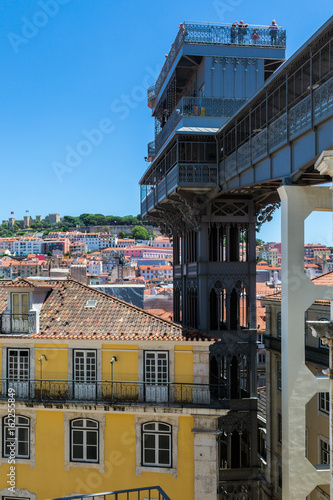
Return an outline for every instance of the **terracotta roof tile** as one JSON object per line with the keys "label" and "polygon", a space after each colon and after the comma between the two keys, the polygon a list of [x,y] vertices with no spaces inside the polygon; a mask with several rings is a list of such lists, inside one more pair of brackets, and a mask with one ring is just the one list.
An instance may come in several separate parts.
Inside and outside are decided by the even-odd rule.
{"label": "terracotta roof tile", "polygon": [[[71,279],[65,280],[32,280],[19,278],[14,280],[0,280],[0,313],[7,308],[8,293],[12,287],[43,287],[50,292],[43,304],[40,315],[40,333],[32,335],[33,338],[64,338],[69,339],[88,338],[111,340],[161,340],[165,341],[210,340],[214,339],[196,330],[188,328],[156,316],[96,289],[89,287]],[[88,300],[97,300],[95,307],[86,307]]]}

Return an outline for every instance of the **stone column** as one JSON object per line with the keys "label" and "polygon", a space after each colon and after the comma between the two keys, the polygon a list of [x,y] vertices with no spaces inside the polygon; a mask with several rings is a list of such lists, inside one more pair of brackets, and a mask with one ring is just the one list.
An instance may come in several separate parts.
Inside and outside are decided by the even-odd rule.
{"label": "stone column", "polygon": [[194,427],[192,431],[194,434],[194,500],[217,500],[218,480],[218,444],[217,437],[219,433],[218,426],[218,417],[200,416],[194,418]]}
{"label": "stone column", "polygon": [[318,484],[326,484],[330,481],[328,471],[319,470],[312,466],[305,456],[305,429],[306,405],[310,398],[318,392],[328,392],[328,380],[316,378],[305,365],[304,324],[304,314],[314,301],[321,298],[330,298],[333,292],[332,287],[316,286],[312,283],[304,272],[304,221],[313,210],[332,210],[332,197],[329,188],[317,187],[283,186],[277,190],[281,198],[282,214],[281,220],[282,228],[282,347],[281,351],[282,361],[282,498],[290,500],[303,500]]}

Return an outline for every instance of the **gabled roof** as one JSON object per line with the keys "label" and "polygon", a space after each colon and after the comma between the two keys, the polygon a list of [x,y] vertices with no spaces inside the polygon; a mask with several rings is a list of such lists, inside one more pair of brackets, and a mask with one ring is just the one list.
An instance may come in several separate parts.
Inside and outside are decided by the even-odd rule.
{"label": "gabled roof", "polygon": [[[72,279],[63,280],[36,280],[19,278],[15,280],[0,280],[0,312],[4,311],[7,307],[8,294],[11,287],[25,286],[29,287],[43,287],[49,291],[40,312],[40,333],[32,335],[32,338],[45,339],[68,339],[115,340],[138,341],[142,340],[167,341],[216,340],[198,331],[185,327],[158,317],[101,291],[82,284]],[[97,301],[94,307],[87,307],[87,300]]]}

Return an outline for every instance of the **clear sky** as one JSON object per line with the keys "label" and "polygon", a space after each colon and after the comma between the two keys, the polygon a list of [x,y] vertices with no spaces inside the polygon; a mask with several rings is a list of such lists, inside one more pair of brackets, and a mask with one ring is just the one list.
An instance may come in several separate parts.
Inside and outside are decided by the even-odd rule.
{"label": "clear sky", "polygon": [[[152,1],[148,0],[0,0],[0,28],[2,77],[0,81],[1,108],[0,133],[1,186],[0,193],[0,219],[7,219],[13,210],[17,219],[21,219],[28,209],[31,216],[57,212],[63,215],[78,215],[83,212],[122,215],[139,214],[139,192],[138,181],[146,167],[147,143],[154,139],[153,121],[146,103],[146,88],[154,82],[176,35],[180,21],[232,22],[242,19],[251,24],[268,25],[273,18],[287,30],[287,57],[296,51],[332,14],[332,0],[321,0],[319,9],[309,0],[282,0],[278,2],[234,0],[207,1],[191,0]],[[332,216],[324,231],[315,221],[307,232],[307,240],[315,242],[332,236]],[[258,235],[266,240],[280,240],[278,216]],[[87,136],[93,145],[87,148]]]}

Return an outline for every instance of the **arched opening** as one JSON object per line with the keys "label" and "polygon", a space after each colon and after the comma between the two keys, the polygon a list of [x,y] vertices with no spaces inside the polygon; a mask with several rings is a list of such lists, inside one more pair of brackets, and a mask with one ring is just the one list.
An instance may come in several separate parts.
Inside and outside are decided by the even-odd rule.
{"label": "arched opening", "polygon": [[230,330],[237,330],[238,328],[238,295],[235,289],[236,288],[234,288],[231,293],[230,298]]}
{"label": "arched opening", "polygon": [[232,359],[230,366],[230,398],[233,399],[238,399],[239,397],[239,392],[238,371],[238,362],[236,357],[234,356]]}
{"label": "arched opening", "polygon": [[240,468],[240,437],[239,432],[235,430],[235,431],[232,432],[231,437],[231,468]]}
{"label": "arched opening", "polygon": [[218,328],[218,297],[216,292],[213,288],[210,293],[210,329],[213,330],[217,330]]}

